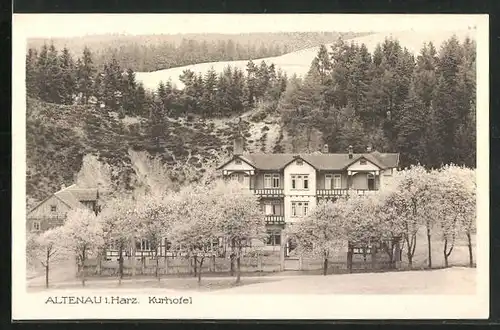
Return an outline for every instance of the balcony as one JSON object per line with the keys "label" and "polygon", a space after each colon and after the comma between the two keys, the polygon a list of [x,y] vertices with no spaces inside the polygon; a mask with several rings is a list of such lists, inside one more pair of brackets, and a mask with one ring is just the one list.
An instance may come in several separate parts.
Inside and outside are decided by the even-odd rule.
{"label": "balcony", "polygon": [[318,189],[317,192],[317,196],[320,197],[335,197],[339,196],[356,195],[365,195],[370,194],[377,193],[377,190],[359,189]]}
{"label": "balcony", "polygon": [[278,224],[280,225],[285,224],[284,216],[278,215],[266,215],[265,220],[266,218],[266,224]]}
{"label": "balcony", "polygon": [[254,193],[262,197],[283,197],[284,195],[284,190],[282,189],[273,188],[271,189],[254,189]]}

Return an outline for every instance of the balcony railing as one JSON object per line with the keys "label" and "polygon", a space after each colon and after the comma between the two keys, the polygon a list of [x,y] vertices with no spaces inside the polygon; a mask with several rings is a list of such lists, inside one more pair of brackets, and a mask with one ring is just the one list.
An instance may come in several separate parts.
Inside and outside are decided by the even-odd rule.
{"label": "balcony railing", "polygon": [[261,196],[266,197],[279,197],[284,196],[284,191],[283,189],[279,189],[274,188],[270,189],[254,189],[254,193]]}
{"label": "balcony railing", "polygon": [[278,215],[266,215],[266,224],[283,224],[285,223],[284,216]]}
{"label": "balcony railing", "polygon": [[375,193],[377,192],[377,190],[359,189],[318,189],[317,192],[317,196],[320,197],[343,196],[350,195],[363,195]]}

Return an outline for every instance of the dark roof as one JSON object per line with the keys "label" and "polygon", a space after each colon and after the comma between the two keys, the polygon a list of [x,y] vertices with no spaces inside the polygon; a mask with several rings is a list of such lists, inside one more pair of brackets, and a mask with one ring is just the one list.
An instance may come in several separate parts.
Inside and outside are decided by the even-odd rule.
{"label": "dark roof", "polygon": [[[257,169],[262,170],[281,170],[298,156],[318,170],[342,170],[361,158],[364,158],[378,166],[382,169],[398,167],[399,159],[399,153],[382,153],[375,151],[376,152],[361,154],[354,154],[352,159],[349,158],[349,154],[334,153],[324,154],[320,153],[304,154],[244,154],[240,157],[249,163]],[[223,167],[226,163],[220,166]]]}

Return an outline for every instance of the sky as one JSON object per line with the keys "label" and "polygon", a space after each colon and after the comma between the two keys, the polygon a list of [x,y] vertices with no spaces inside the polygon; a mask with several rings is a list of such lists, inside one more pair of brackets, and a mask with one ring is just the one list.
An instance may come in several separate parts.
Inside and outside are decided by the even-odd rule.
{"label": "sky", "polygon": [[447,15],[443,14],[419,15],[400,14],[396,15],[350,14],[13,14],[14,30],[29,38],[42,38],[75,37],[96,34],[125,34],[134,35],[157,34],[208,33],[218,33],[231,34],[257,32],[284,32],[333,31],[374,32],[412,30],[463,30],[475,25],[482,15]]}

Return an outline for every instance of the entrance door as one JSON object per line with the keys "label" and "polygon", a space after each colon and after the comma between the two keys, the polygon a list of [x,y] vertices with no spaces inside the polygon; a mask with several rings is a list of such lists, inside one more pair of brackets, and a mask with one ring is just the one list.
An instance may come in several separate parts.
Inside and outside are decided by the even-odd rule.
{"label": "entrance door", "polygon": [[374,175],[370,173],[370,174],[367,175],[368,190],[375,190],[375,179]]}

